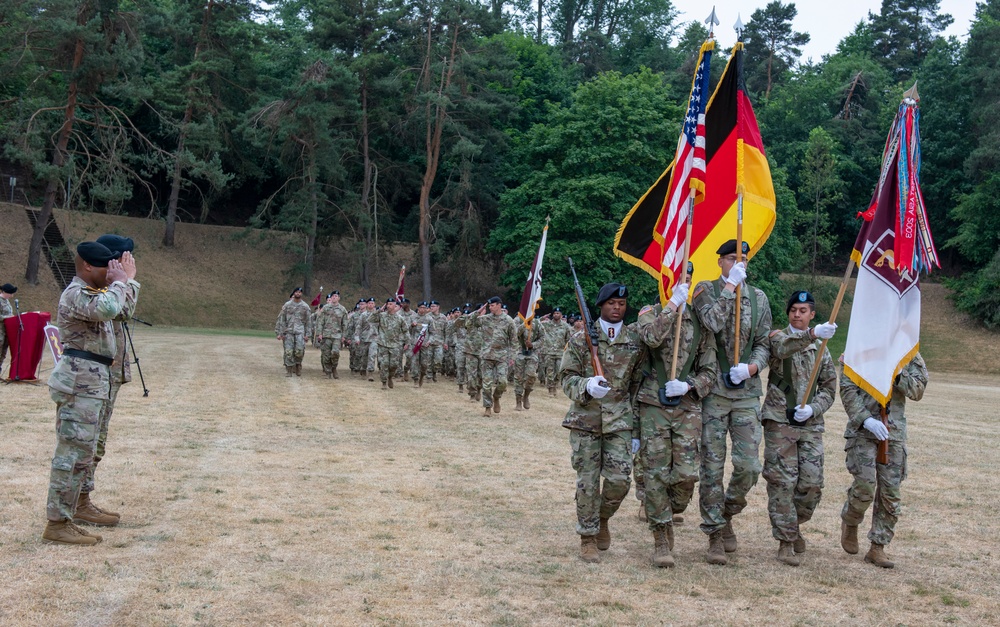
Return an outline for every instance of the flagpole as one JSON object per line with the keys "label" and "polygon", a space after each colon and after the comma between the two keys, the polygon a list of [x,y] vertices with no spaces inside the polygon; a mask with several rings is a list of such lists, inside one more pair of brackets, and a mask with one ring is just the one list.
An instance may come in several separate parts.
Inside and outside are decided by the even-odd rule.
{"label": "flagpole", "polygon": [[[741,320],[741,284],[736,285],[735,292],[735,319],[734,348],[733,365],[740,363],[740,342]],[[743,195],[742,188],[738,194],[737,205],[737,229],[736,240],[737,262],[743,261]]]}
{"label": "flagpole", "polygon": [[[849,263],[841,284],[828,322],[834,324],[839,314],[839,310],[845,295],[847,286],[852,276],[856,261],[852,258]],[[817,380],[824,352],[826,350],[829,339],[823,339],[814,362],[808,384],[805,389],[800,407],[805,408],[809,394]]]}
{"label": "flagpole", "polygon": [[[742,172],[742,140],[739,111],[742,104],[737,99],[737,221],[736,247],[737,257],[737,262],[743,261],[743,204],[744,188]],[[735,287],[735,321],[733,366],[740,363],[741,302],[742,282]],[[738,38],[738,45],[742,45],[742,39],[744,26],[738,13],[737,21],[734,25]],[[738,85],[743,83],[741,56],[737,59]],[[721,373],[725,376],[729,373]],[[751,297],[755,296],[751,293]]]}
{"label": "flagpole", "polygon": [[[688,281],[687,274],[693,226],[694,196],[692,195],[689,201],[689,212],[687,220],[683,259],[681,267],[681,280],[675,280],[675,285],[681,283]],[[683,314],[686,302],[678,308],[673,350],[671,370],[671,380],[677,379],[676,375]],[[692,352],[698,347],[691,347]]]}

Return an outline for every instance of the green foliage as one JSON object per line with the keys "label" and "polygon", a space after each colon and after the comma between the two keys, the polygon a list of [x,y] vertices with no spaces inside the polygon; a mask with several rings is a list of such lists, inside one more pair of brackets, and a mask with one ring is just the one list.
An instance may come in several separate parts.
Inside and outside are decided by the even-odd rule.
{"label": "green foliage", "polygon": [[969,314],[990,329],[1000,330],[1000,249],[997,249],[989,263],[977,272],[969,273],[961,278],[947,281],[948,286],[954,291],[953,300],[959,309]]}
{"label": "green foliage", "polygon": [[940,0],[883,0],[879,15],[869,14],[874,48],[886,70],[892,73],[895,80],[902,82],[908,82],[919,67],[935,42],[937,35],[952,23],[953,19],[949,14],[939,14]]}
{"label": "green foliage", "polygon": [[810,232],[809,243],[805,246],[811,259],[810,268],[814,276],[818,267],[823,267],[830,258],[835,241],[830,231],[832,218],[829,211],[838,205],[843,196],[843,182],[838,175],[837,148],[835,141],[821,126],[811,130],[802,165],[801,183],[799,189],[804,215],[807,211],[811,215],[802,226]]}
{"label": "green foliage", "polygon": [[801,47],[810,41],[810,36],[806,33],[793,31],[792,22],[797,15],[797,10],[794,3],[783,4],[778,0],[773,0],[762,9],[756,9],[751,15],[744,32],[744,39],[746,47],[745,74],[747,89],[769,98],[773,85],[783,82],[801,54]]}
{"label": "green foliage", "polygon": [[749,281],[767,294],[771,306],[772,316],[775,321],[784,320],[784,304],[791,289],[801,289],[797,286],[787,287],[781,278],[782,274],[800,265],[802,257],[802,243],[795,233],[793,226],[801,221],[801,213],[797,205],[794,192],[787,186],[787,174],[783,168],[777,167],[773,159],[769,158],[769,161],[776,198],[776,224],[766,244],[749,264]]}

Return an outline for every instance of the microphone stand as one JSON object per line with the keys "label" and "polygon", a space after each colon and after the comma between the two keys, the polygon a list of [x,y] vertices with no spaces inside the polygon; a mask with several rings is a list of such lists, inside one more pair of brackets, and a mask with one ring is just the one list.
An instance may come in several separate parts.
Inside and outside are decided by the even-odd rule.
{"label": "microphone stand", "polygon": [[18,369],[14,381],[21,381],[20,370],[20,358],[22,339],[23,327],[23,323],[19,309],[19,300],[15,298],[14,301],[15,309],[18,320],[18,330],[17,337],[18,347],[17,354],[12,365],[17,364]]}
{"label": "microphone stand", "polygon": [[[143,397],[148,397],[149,391],[145,384],[141,368],[139,359],[136,352],[129,327],[127,321],[123,321],[122,326],[133,355],[133,360],[137,369],[143,389]],[[149,326],[153,326],[150,323],[137,319],[133,317],[132,319]]]}

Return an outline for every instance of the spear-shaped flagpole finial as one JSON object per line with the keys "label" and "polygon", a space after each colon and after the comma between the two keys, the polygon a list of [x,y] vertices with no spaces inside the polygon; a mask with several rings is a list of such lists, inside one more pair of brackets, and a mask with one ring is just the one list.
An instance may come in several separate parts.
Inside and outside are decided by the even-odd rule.
{"label": "spear-shaped flagpole finial", "polygon": [[920,98],[917,89],[917,82],[915,81],[912,87],[903,94],[904,101],[908,99],[912,100],[914,104],[919,103]]}
{"label": "spear-shaped flagpole finial", "polygon": [[736,31],[738,39],[742,39],[743,31],[745,27],[741,20],[739,12],[738,15],[737,20],[734,25],[734,30]]}
{"label": "spear-shaped flagpole finial", "polygon": [[548,226],[550,222],[551,217],[548,215],[547,214],[546,221],[546,226]]}
{"label": "spear-shaped flagpole finial", "polygon": [[712,37],[714,34],[714,26],[721,24],[717,17],[715,8],[714,4],[712,11],[709,17],[704,21],[708,26],[709,33],[709,37]]}

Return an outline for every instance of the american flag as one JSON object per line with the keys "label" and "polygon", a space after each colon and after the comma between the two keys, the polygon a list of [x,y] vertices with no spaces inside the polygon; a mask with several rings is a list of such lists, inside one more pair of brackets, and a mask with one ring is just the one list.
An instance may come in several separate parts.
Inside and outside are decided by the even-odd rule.
{"label": "american flag", "polygon": [[705,112],[710,93],[709,89],[710,63],[715,41],[709,40],[702,45],[689,99],[689,105],[678,142],[669,188],[661,218],[658,234],[661,238],[664,254],[661,266],[661,277],[664,293],[669,295],[677,277],[682,276],[680,267],[683,262],[683,253],[686,234],[685,224],[688,218],[692,197],[696,204],[704,198],[706,164],[705,141]]}

